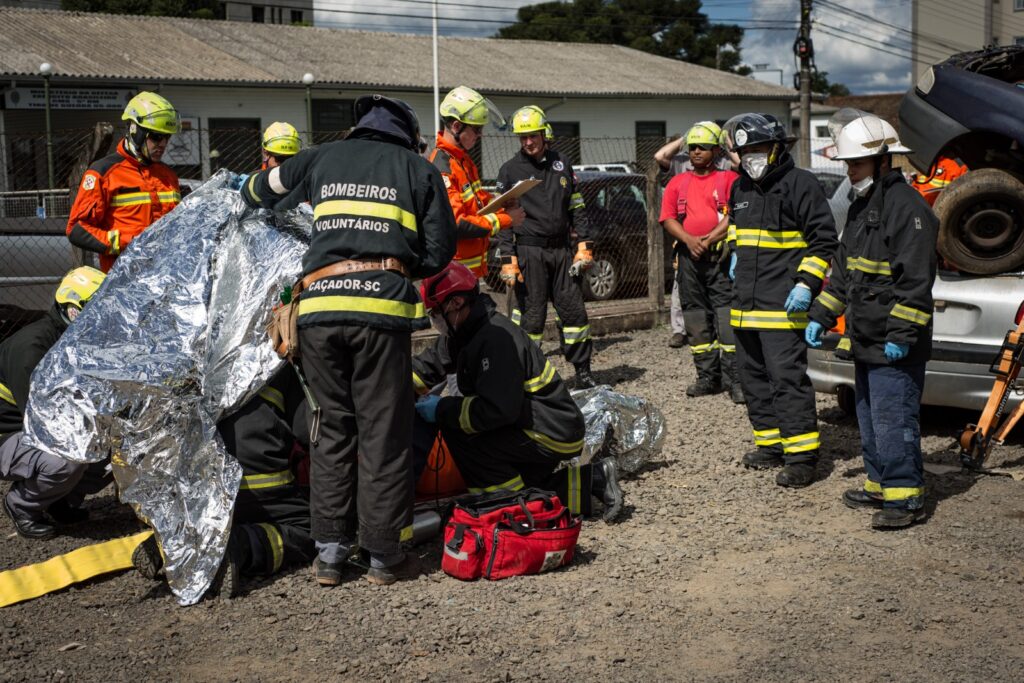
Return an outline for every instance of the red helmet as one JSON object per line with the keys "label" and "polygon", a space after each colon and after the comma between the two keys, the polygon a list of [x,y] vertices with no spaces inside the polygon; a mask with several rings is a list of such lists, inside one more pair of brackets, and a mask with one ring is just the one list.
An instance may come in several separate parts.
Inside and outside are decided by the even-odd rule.
{"label": "red helmet", "polygon": [[425,306],[428,311],[438,307],[455,294],[478,293],[478,278],[469,268],[453,260],[440,272],[421,281],[421,297]]}

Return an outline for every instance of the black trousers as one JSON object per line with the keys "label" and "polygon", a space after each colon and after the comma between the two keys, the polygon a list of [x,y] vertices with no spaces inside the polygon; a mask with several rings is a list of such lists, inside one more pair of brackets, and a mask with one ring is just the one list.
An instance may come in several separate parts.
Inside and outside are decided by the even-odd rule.
{"label": "black trousers", "polygon": [[347,542],[353,540],[357,528],[360,547],[375,555],[399,554],[401,530],[411,525],[414,487],[411,445],[414,414],[410,334],[353,325],[327,324],[302,327],[299,332],[303,366],[313,394],[322,407],[319,443],[311,446],[311,533],[316,542]]}
{"label": "black trousers", "polygon": [[760,448],[781,451],[787,464],[812,463],[816,461],[820,444],[820,437],[817,427],[814,389],[807,375],[807,348],[803,338],[803,330],[762,330],[734,329],[738,353],[739,373],[756,444]]}
{"label": "black trousers", "polygon": [[516,250],[519,265],[524,281],[517,284],[515,290],[520,319],[515,321],[538,343],[543,335],[549,298],[553,304],[561,333],[561,349],[567,361],[575,365],[589,363],[592,355],[592,344],[588,319],[579,283],[568,274],[573,259],[568,248],[517,245]]}
{"label": "black trousers", "polygon": [[[592,512],[591,491],[594,486],[593,469],[589,464],[579,467],[568,467],[555,471],[561,460],[570,458],[549,452],[521,431],[512,427],[506,427],[469,435],[457,429],[441,430],[446,445],[471,493],[487,492],[499,489],[516,490],[533,487],[556,492],[563,503],[574,514],[589,516]],[[417,417],[415,426],[417,459],[426,458],[438,432],[438,427]]]}
{"label": "black trousers", "polygon": [[730,310],[732,295],[732,284],[728,276],[728,260],[721,263],[717,261],[717,254],[711,255],[715,260],[705,259],[696,261],[690,258],[688,250],[682,249],[678,255],[677,278],[684,324],[698,377],[705,378],[713,382],[724,381],[727,385],[737,380],[735,372],[735,339],[730,322]]}
{"label": "black trousers", "polygon": [[238,544],[242,552],[240,571],[246,574],[273,574],[287,564],[311,562],[315,555],[314,543],[310,533],[310,510],[308,490],[293,482],[269,489],[264,493],[241,490],[237,498],[231,533],[231,544]]}

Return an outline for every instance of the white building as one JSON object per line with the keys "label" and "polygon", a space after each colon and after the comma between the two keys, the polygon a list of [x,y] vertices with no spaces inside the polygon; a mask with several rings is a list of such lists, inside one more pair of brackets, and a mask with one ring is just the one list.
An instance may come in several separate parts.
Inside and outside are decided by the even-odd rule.
{"label": "white building", "polygon": [[927,0],[912,0],[912,78],[915,84],[924,70],[956,53],[977,50],[989,45],[1005,45],[1024,44],[1024,0],[958,0],[954,2]]}

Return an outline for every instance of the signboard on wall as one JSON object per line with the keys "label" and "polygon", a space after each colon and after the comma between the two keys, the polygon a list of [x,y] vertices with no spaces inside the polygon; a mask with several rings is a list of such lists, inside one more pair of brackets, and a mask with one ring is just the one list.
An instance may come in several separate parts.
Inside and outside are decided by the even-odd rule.
{"label": "signboard on wall", "polygon": [[[136,92],[130,89],[101,89],[50,87],[50,109],[109,110],[121,111]],[[20,87],[7,89],[4,93],[5,107],[9,109],[45,109],[46,101],[44,87]]]}

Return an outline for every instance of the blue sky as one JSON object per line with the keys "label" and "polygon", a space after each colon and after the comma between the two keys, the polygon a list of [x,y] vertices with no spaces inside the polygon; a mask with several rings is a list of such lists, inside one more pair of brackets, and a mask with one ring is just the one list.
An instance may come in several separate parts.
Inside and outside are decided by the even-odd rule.
{"label": "blue sky", "polygon": [[[856,94],[904,91],[910,84],[910,0],[860,0],[855,4],[834,0],[825,4],[816,3],[814,18],[817,23],[812,32],[818,69],[829,73],[830,80],[844,83]],[[703,10],[714,22],[737,22],[746,29],[742,50],[743,61],[750,65],[766,65],[765,69],[782,69],[782,83],[792,85],[795,66],[792,47],[799,10],[799,0],[705,0]],[[316,25],[422,33],[430,30],[431,0],[378,0],[371,4],[363,0],[316,0]],[[439,0],[440,30],[443,36],[489,36],[504,24],[514,21],[516,9],[536,0]],[[764,80],[778,79],[778,72],[770,71],[763,76]]]}

